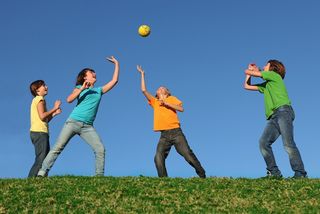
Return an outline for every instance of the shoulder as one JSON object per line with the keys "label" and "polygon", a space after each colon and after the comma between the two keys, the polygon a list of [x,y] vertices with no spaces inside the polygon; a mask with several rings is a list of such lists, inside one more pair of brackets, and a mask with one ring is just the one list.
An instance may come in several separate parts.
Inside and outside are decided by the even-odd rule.
{"label": "shoulder", "polygon": [[45,98],[42,96],[36,96],[35,98],[34,96],[33,102],[36,102],[37,103],[41,101],[45,101]]}
{"label": "shoulder", "polygon": [[263,79],[268,80],[275,80],[282,79],[280,75],[277,73],[273,71],[265,71],[261,72],[262,76]]}
{"label": "shoulder", "polygon": [[174,96],[169,96],[168,98],[167,96],[167,100],[170,102],[173,102],[179,104],[183,102],[176,97]]}

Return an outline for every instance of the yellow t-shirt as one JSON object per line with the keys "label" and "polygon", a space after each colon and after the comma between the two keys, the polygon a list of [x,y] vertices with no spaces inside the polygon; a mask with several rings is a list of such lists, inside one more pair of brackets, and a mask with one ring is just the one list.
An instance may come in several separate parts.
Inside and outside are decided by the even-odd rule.
{"label": "yellow t-shirt", "polygon": [[[170,130],[171,129],[178,128],[180,127],[180,123],[178,117],[177,112],[174,110],[160,105],[160,101],[159,101],[155,98],[154,98],[149,101],[149,104],[153,107],[154,111],[154,131]],[[173,96],[169,96],[164,100],[168,103],[175,105],[182,105],[182,102],[175,97]]]}
{"label": "yellow t-shirt", "polygon": [[42,96],[37,96],[32,100],[30,112],[30,116],[31,126],[30,131],[37,132],[41,132],[48,133],[48,123],[41,120],[38,113],[37,106],[40,101],[45,101],[44,97]]}

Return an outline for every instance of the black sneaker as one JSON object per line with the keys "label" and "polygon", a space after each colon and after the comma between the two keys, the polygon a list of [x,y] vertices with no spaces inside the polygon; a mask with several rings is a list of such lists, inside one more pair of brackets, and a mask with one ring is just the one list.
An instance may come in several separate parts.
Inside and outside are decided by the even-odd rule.
{"label": "black sneaker", "polygon": [[292,177],[290,178],[293,179],[302,179],[307,178],[309,177],[305,174],[306,175],[295,175]]}
{"label": "black sneaker", "polygon": [[264,179],[282,179],[283,177],[281,173],[275,174],[274,174],[269,171],[267,171],[267,175],[261,178]]}

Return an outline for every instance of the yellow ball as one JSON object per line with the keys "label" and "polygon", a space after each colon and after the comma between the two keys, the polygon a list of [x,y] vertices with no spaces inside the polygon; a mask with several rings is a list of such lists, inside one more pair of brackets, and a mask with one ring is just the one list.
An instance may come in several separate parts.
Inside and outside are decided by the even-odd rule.
{"label": "yellow ball", "polygon": [[146,37],[150,34],[151,30],[149,26],[147,25],[141,25],[138,30],[139,35],[143,37]]}

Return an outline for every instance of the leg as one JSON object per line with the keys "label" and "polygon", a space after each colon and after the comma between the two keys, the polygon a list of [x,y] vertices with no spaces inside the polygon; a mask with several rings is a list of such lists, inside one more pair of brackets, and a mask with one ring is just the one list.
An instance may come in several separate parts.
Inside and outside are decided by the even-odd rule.
{"label": "leg", "polygon": [[273,175],[277,176],[281,176],[281,173],[277,166],[271,146],[276,140],[279,136],[280,134],[277,125],[273,120],[272,117],[268,122],[261,137],[259,142],[260,146],[260,150],[263,157],[267,166],[267,170]]}
{"label": "leg", "polygon": [[35,154],[36,156],[35,161],[31,169],[30,170],[28,177],[36,177],[46,156],[50,150],[49,137],[48,133],[36,132],[31,132],[30,135],[33,145],[34,143],[35,150]]}
{"label": "leg", "polygon": [[157,146],[156,154],[154,160],[156,166],[157,172],[159,177],[166,177],[168,176],[165,164],[165,160],[167,157],[170,151],[172,145],[168,142],[166,138],[161,135],[160,139]]}
{"label": "leg", "polygon": [[289,158],[292,170],[295,172],[295,177],[305,177],[307,173],[306,172],[304,168],[304,165],[302,161],[300,153],[295,143],[293,133],[293,126],[294,114],[292,109],[288,109],[288,111],[280,111],[279,114],[279,118],[278,122],[280,129],[284,146],[285,149],[289,156]]}
{"label": "leg", "polygon": [[105,157],[105,148],[101,140],[93,126],[89,125],[84,125],[81,130],[80,135],[81,138],[85,140],[85,142],[89,144],[93,150],[95,155],[95,175],[98,176],[102,176],[104,175]]}
{"label": "leg", "polygon": [[180,130],[179,132],[174,138],[175,143],[174,144],[176,150],[180,155],[184,157],[187,162],[193,167],[194,167],[199,177],[204,178],[206,177],[205,172],[205,171],[201,165],[201,164],[189,146],[187,141],[182,131]]}
{"label": "leg", "polygon": [[39,176],[46,176],[53,165],[58,156],[63,150],[71,138],[75,135],[77,130],[79,126],[78,122],[68,121],[67,120],[55,144],[46,157],[42,164],[42,166],[38,173]]}

